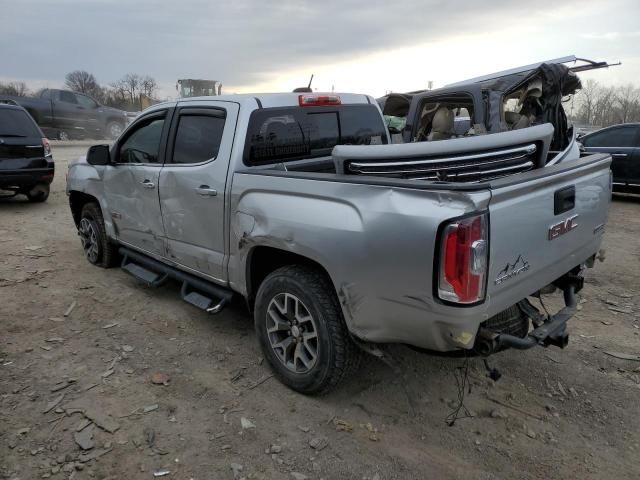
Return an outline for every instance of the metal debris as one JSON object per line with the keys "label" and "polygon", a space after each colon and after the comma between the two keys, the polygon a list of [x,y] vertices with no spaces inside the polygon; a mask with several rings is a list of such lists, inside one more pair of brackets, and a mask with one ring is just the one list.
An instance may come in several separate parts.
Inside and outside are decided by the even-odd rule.
{"label": "metal debris", "polygon": [[73,311],[77,304],[76,300],[75,302],[74,300],[64,313],[63,316],[65,317],[69,317],[72,312]]}

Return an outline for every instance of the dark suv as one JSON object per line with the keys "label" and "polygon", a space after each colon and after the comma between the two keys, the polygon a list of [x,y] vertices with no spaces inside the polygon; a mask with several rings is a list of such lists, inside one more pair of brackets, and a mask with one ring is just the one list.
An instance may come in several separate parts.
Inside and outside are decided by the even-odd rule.
{"label": "dark suv", "polygon": [[592,153],[602,152],[611,154],[612,158],[611,168],[613,176],[613,191],[632,193],[640,193],[640,123],[629,123],[608,127],[588,134],[578,139],[583,146],[585,152]]}
{"label": "dark suv", "polygon": [[31,202],[44,202],[48,197],[51,183],[54,177],[54,165],[49,142],[33,119],[25,109],[17,105],[5,104],[0,104],[0,189],[18,194],[25,194]]}

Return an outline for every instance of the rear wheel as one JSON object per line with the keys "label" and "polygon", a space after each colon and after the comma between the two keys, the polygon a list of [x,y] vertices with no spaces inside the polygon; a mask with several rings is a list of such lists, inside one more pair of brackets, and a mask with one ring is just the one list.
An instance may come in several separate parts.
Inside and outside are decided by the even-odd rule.
{"label": "rear wheel", "polygon": [[350,337],[331,282],[322,272],[304,266],[288,266],[279,269],[268,275],[258,290],[255,307],[255,327],[262,350],[277,377],[286,385],[295,390],[307,394],[323,394],[334,388],[344,377],[357,368],[361,353]]}
{"label": "rear wheel", "polygon": [[114,140],[118,138],[124,130],[124,126],[122,123],[115,121],[110,121],[106,126],[106,135],[108,139]]}
{"label": "rear wheel", "polygon": [[24,192],[30,202],[36,203],[43,202],[47,200],[50,193],[50,186],[47,184],[41,184],[36,186],[25,192]]}
{"label": "rear wheel", "polygon": [[117,261],[117,247],[110,242],[106,234],[103,217],[99,206],[94,203],[87,203],[82,209],[80,221],[78,225],[78,232],[85,255],[88,261],[93,264],[105,268],[113,267]]}

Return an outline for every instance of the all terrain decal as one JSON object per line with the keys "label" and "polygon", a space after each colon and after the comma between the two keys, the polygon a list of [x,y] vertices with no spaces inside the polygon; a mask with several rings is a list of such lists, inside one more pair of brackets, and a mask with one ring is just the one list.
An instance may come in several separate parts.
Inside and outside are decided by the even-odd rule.
{"label": "all terrain decal", "polygon": [[520,254],[513,264],[509,263],[499,272],[495,281],[495,285],[499,285],[508,280],[522,273],[527,271],[530,267],[529,263]]}

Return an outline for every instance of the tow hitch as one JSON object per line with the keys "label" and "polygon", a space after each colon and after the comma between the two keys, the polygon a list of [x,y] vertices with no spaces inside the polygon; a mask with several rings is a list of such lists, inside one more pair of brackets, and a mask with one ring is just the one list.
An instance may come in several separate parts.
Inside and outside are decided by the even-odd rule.
{"label": "tow hitch", "polygon": [[577,299],[576,292],[582,288],[583,280],[581,276],[573,274],[568,274],[555,283],[563,290],[565,307],[553,315],[548,316],[524,337],[495,332],[485,327],[481,327],[478,332],[475,349],[480,354],[486,356],[506,348],[528,349],[538,345],[545,347],[552,345],[562,348],[568,346],[569,336],[566,330],[566,323],[577,311]]}

